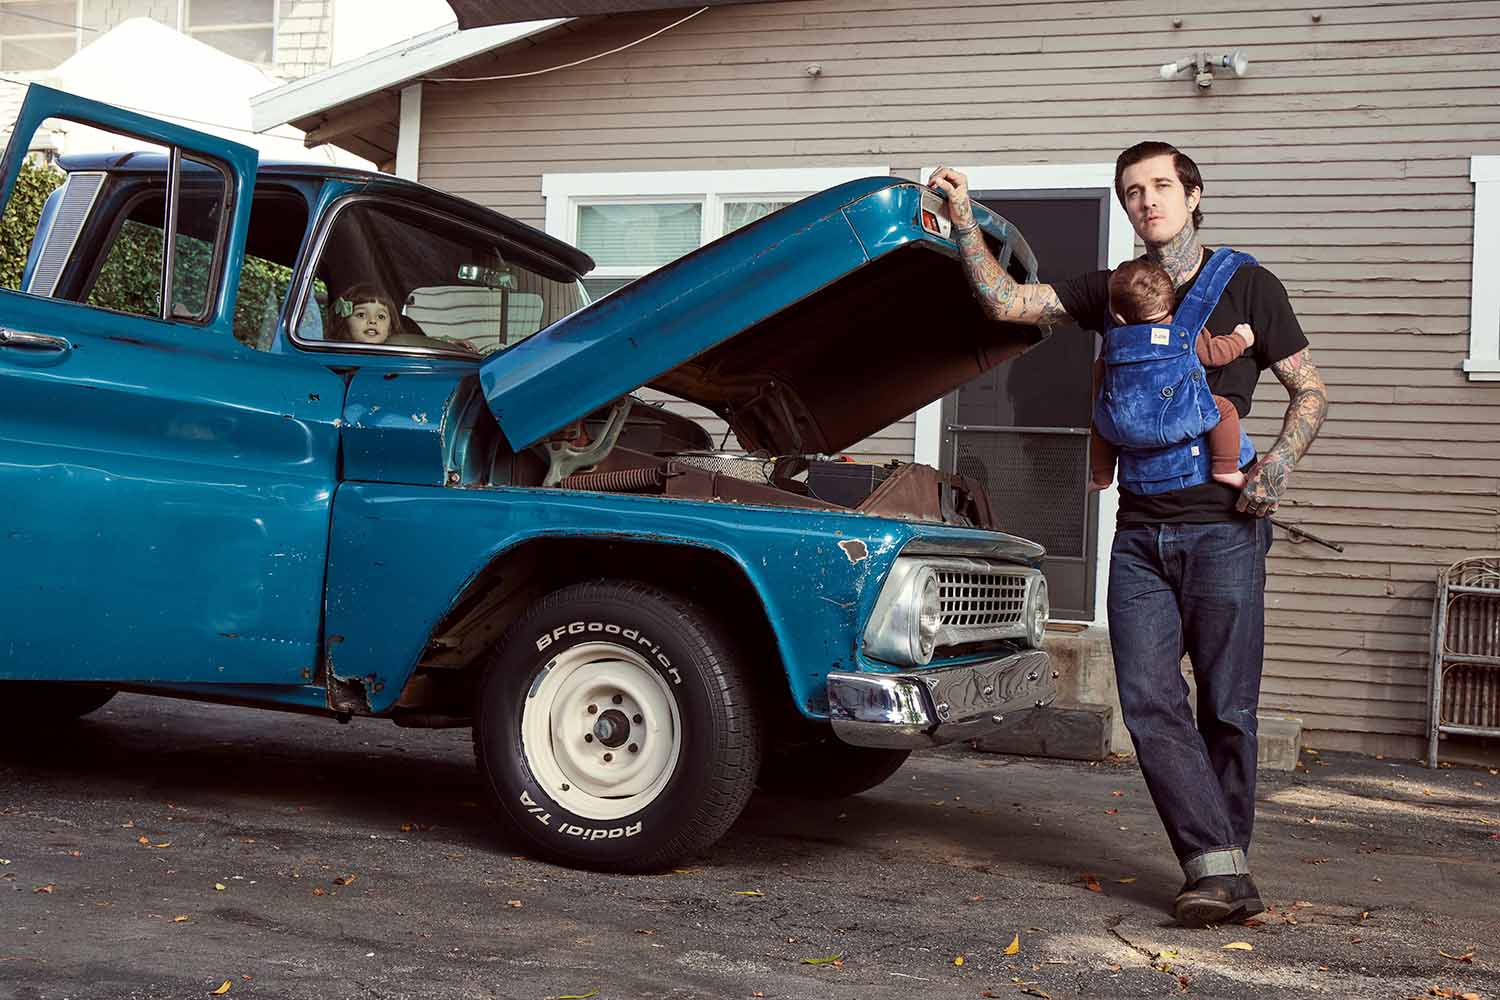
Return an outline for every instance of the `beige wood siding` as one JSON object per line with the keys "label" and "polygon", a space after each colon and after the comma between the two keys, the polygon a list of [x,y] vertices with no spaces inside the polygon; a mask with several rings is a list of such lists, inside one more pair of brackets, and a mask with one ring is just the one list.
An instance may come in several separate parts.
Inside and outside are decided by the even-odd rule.
{"label": "beige wood siding", "polygon": [[[1238,0],[1230,11],[1156,0],[1125,2],[984,3],[977,0],[809,0],[715,9],[641,46],[561,72],[497,83],[429,85],[424,94],[420,178],[541,226],[541,175],[546,172],[721,169],[887,162],[909,177],[924,165],[1101,162],[1143,137],[1171,140],[1197,158],[1205,175],[1206,238],[1252,251],[1286,283],[1332,392],[1332,416],[1297,480],[1284,516],[1347,546],[1342,556],[1279,536],[1270,561],[1264,707],[1302,715],[1312,745],[1412,751],[1423,728],[1429,618],[1436,569],[1464,555],[1500,548],[1500,383],[1468,383],[1459,368],[1467,352],[1473,205],[1468,156],[1500,152],[1500,6],[1493,2],[1392,3],[1352,0],[1310,7],[1295,0]],[[678,12],[588,22],[543,45],[465,64],[463,74],[512,73],[570,62],[630,42],[682,15]],[[1155,67],[1198,49],[1219,53],[1243,46],[1253,62],[1245,80],[1222,76],[1203,94],[1186,78],[1160,82]],[[1264,377],[1247,427],[1264,448],[1278,432],[1285,393],[1270,375]],[[889,454],[910,455],[909,422],[880,440]]]}

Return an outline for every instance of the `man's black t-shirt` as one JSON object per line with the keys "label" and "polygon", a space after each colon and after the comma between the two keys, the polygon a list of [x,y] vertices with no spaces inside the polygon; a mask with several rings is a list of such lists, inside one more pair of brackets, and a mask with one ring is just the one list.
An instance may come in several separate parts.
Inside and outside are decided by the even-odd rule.
{"label": "man's black t-shirt", "polygon": [[[1206,327],[1215,336],[1230,334],[1238,323],[1249,323],[1256,338],[1251,350],[1224,367],[1207,371],[1210,391],[1229,400],[1242,418],[1250,413],[1251,399],[1261,371],[1309,346],[1281,282],[1264,267],[1244,265],[1232,276]],[[1239,491],[1213,481],[1201,485],[1149,496],[1120,489],[1119,525],[1163,523],[1209,523],[1227,521],[1242,516],[1234,510]],[[1111,272],[1103,269],[1054,284],[1060,303],[1079,326],[1101,334],[1112,325],[1108,308],[1108,283]],[[1178,289],[1178,308],[1192,285]],[[1204,248],[1205,262],[1210,251]]]}

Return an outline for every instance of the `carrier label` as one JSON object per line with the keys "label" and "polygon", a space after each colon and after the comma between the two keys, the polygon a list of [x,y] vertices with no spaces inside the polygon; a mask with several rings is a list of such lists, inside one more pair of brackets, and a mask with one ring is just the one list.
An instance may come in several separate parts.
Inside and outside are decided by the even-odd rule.
{"label": "carrier label", "polygon": [[1157,346],[1165,346],[1171,344],[1171,330],[1167,328],[1153,328],[1151,332],[1151,344]]}

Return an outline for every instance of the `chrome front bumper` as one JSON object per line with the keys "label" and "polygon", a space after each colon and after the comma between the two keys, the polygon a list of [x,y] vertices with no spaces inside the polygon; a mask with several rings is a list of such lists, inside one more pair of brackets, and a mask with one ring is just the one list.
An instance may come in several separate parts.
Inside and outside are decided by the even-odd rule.
{"label": "chrome front bumper", "polygon": [[1046,652],[1033,650],[997,659],[948,668],[888,674],[834,672],[827,676],[830,716],[835,734],[846,743],[859,746],[889,748],[920,748],[984,736],[1002,727],[1008,718],[1049,704],[1056,698],[1056,676]]}

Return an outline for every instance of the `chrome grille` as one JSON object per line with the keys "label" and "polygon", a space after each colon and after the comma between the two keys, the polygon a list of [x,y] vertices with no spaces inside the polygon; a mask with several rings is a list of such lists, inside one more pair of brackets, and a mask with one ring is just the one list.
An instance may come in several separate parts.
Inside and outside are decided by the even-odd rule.
{"label": "chrome grille", "polygon": [[940,569],[938,574],[943,628],[977,628],[986,629],[1022,623],[1027,587],[1026,577],[1013,572],[999,572],[987,573]]}
{"label": "chrome grille", "polygon": [[1026,635],[1025,610],[1031,587],[1041,576],[1039,571],[1007,562],[958,557],[924,560],[938,572],[941,613],[941,622],[936,641],[939,647],[954,646],[1001,639],[1020,638]]}

